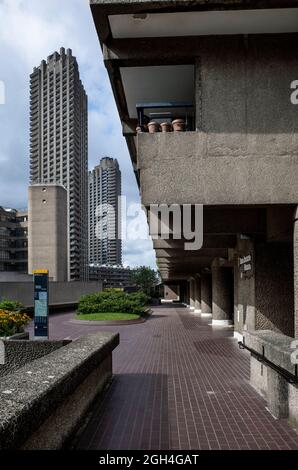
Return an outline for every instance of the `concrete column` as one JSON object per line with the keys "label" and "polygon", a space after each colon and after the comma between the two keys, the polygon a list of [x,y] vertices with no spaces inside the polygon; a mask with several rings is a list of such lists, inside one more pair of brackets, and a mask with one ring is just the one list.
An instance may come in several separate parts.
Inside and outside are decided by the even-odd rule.
{"label": "concrete column", "polygon": [[188,281],[186,282],[185,297],[185,303],[188,308],[190,305],[190,282]]}
{"label": "concrete column", "polygon": [[187,302],[187,288],[186,283],[182,283],[184,284],[181,284],[180,289],[180,301],[184,304],[188,303]]}
{"label": "concrete column", "polygon": [[192,280],[190,282],[190,309],[193,310],[195,309],[195,282],[196,281]]}
{"label": "concrete column", "polygon": [[295,315],[294,320],[295,338],[298,338],[298,205],[295,210],[294,223],[294,229],[293,238],[294,248],[293,252],[294,260],[294,317]]}
{"label": "concrete column", "polygon": [[180,291],[179,300],[182,304],[184,301],[184,287],[181,283],[180,287]]}
{"label": "concrete column", "polygon": [[212,316],[212,278],[211,274],[206,273],[202,273],[201,276],[201,311],[202,316]]}
{"label": "concrete column", "polygon": [[198,277],[195,281],[195,313],[201,313],[201,279],[199,278]]}
{"label": "concrete column", "polygon": [[272,369],[268,367],[267,374],[267,393],[268,407],[273,416],[279,419],[283,418],[287,418],[289,414],[288,395],[288,384],[286,380],[279,374]]}
{"label": "concrete column", "polygon": [[212,269],[212,325],[223,326],[232,324],[233,301],[231,283],[231,272],[229,268],[218,266],[213,266]]}

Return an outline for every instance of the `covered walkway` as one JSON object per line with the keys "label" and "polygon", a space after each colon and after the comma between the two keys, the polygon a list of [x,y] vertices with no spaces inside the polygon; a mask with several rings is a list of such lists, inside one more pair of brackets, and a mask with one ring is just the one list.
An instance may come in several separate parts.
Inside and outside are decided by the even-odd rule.
{"label": "covered walkway", "polygon": [[[78,442],[78,449],[145,449],[298,449],[298,436],[285,420],[275,420],[265,408],[266,403],[249,384],[249,355],[238,348],[237,341],[232,338],[232,328],[212,329],[209,320],[196,315],[179,305],[168,304],[154,309],[154,315],[146,322],[140,325],[107,327],[101,329],[120,331],[121,342],[114,356],[114,380],[103,401],[99,400],[93,411],[92,419]],[[77,325],[75,335],[84,334],[83,325],[78,332]],[[64,332],[68,323],[64,317]]]}

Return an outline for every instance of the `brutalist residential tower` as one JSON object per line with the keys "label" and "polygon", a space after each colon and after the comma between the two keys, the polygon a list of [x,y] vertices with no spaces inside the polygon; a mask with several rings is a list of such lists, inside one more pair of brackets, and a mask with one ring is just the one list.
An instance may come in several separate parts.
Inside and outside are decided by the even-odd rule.
{"label": "brutalist residential tower", "polygon": [[119,201],[121,194],[121,173],[117,159],[106,157],[101,159],[100,164],[95,167],[89,174],[89,264],[122,265],[121,225],[121,206]]}
{"label": "brutalist residential tower", "polygon": [[88,105],[87,96],[80,78],[77,60],[70,49],[61,48],[60,53],[55,52],[42,62],[40,66],[35,68],[30,78],[30,184],[61,184],[67,189],[67,215],[68,227],[67,231],[68,255],[68,281],[86,280],[88,276],[88,156]]}

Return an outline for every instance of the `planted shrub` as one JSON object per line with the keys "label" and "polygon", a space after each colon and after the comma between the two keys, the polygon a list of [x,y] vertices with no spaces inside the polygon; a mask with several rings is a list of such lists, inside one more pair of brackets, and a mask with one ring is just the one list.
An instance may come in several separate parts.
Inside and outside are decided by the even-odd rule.
{"label": "planted shrub", "polygon": [[2,299],[2,300],[0,303],[0,310],[11,311],[19,311],[23,309],[24,308],[23,304],[17,301],[6,299]]}
{"label": "planted shrub", "polygon": [[144,313],[148,299],[147,295],[141,292],[131,293],[130,294],[114,289],[108,289],[102,292],[94,294],[82,296],[79,302],[78,309],[78,314],[103,313],[113,312],[116,313],[131,313],[140,315]]}
{"label": "planted shrub", "polygon": [[19,333],[23,331],[25,325],[31,321],[30,317],[25,314],[16,311],[12,311],[4,310],[0,309],[0,336],[11,336],[14,334]]}

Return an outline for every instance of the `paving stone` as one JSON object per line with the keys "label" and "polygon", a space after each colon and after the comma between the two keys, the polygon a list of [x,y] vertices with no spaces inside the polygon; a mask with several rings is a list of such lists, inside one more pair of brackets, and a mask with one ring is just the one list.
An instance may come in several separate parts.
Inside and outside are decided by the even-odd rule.
{"label": "paving stone", "polygon": [[170,304],[154,308],[154,314],[147,322],[136,325],[106,327],[71,324],[72,313],[53,315],[50,320],[51,339],[75,338],[98,330],[114,332],[120,332],[120,346],[114,351],[113,362],[115,378],[103,401],[95,405],[92,417],[78,444],[79,449],[146,449],[298,449],[298,436],[285,420],[275,420],[266,409],[266,402],[249,384],[249,353],[238,348],[237,341],[232,338],[232,328],[212,330],[209,319],[196,316],[187,309],[180,306]]}

